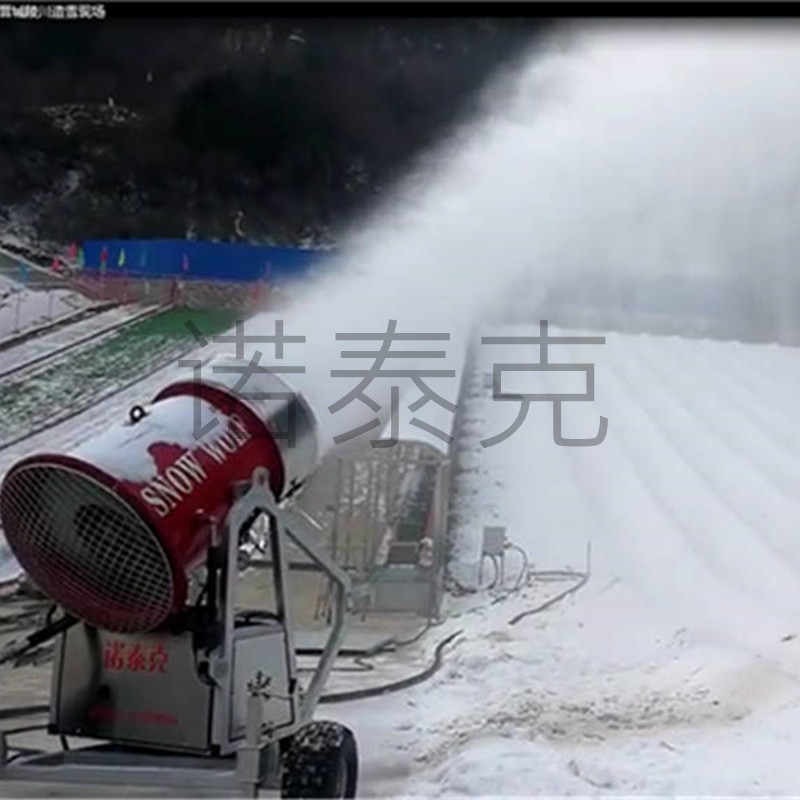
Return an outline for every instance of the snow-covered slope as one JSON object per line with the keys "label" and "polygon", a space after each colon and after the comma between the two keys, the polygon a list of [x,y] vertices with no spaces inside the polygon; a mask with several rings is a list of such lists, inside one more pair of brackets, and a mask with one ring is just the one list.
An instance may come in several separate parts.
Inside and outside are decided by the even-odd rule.
{"label": "snow-covered slope", "polygon": [[[800,787],[794,764],[796,730],[800,722],[800,541],[800,431],[795,411],[800,390],[800,351],[772,346],[610,334],[605,345],[552,346],[551,363],[596,363],[596,402],[564,403],[564,435],[589,437],[597,433],[600,415],[608,417],[608,436],[598,447],[557,447],[552,440],[552,403],[533,402],[524,425],[505,442],[473,453],[477,470],[461,476],[476,518],[468,539],[484,524],[507,524],[510,538],[524,547],[539,568],[583,567],[587,543],[591,541],[591,579],[585,587],[559,605],[510,627],[513,615],[555,594],[564,587],[536,583],[526,594],[465,613],[465,600],[453,601],[451,611],[461,615],[443,625],[441,635],[460,627],[465,632],[446,657],[446,666],[431,683],[394,697],[356,703],[338,711],[358,732],[365,758],[364,789],[368,794],[564,795],[603,792],[631,794],[796,794]],[[518,404],[493,401],[489,387],[468,408],[484,439],[503,431],[516,417]],[[503,391],[580,392],[580,376],[551,373],[517,373]],[[483,377],[490,376],[492,363],[535,363],[540,359],[533,345],[481,345]],[[538,328],[514,328],[490,333],[535,335]]]}

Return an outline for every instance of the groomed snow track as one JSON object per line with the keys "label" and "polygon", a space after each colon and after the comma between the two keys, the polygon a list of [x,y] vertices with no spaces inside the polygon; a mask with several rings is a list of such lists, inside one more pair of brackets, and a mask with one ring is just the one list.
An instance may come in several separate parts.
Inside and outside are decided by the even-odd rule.
{"label": "groomed snow track", "polygon": [[[795,409],[800,391],[800,350],[780,346],[608,333],[604,345],[552,345],[551,363],[595,365],[596,401],[563,403],[563,435],[570,437],[594,437],[602,414],[609,420],[607,438],[596,447],[557,447],[553,441],[553,403],[532,401],[525,423],[504,442],[484,449],[479,442],[506,430],[518,415],[519,403],[491,400],[492,364],[538,363],[540,351],[532,345],[477,345],[471,399],[463,395],[457,550],[468,561],[483,524],[506,524],[510,540],[524,547],[537,570],[581,571],[591,545],[591,578],[576,591],[537,615],[520,617],[528,608],[545,606],[569,584],[534,581],[523,591],[494,604],[488,596],[468,595],[449,602],[450,617],[436,637],[457,626],[463,633],[448,650],[443,668],[427,683],[400,695],[346,707],[339,718],[353,725],[364,743],[365,783],[369,794],[480,795],[649,794],[798,794],[800,783],[793,768],[800,704],[800,429]],[[560,393],[583,391],[583,375],[552,371],[504,376],[503,392]],[[537,336],[537,324],[483,330],[483,335]],[[550,330],[552,336],[598,333]]]}

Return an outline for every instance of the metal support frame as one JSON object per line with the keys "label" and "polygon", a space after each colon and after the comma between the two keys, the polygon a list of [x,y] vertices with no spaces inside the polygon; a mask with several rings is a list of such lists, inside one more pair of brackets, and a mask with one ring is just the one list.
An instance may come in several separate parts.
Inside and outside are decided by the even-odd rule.
{"label": "metal support frame", "polygon": [[346,572],[341,568],[327,555],[315,545],[313,529],[301,515],[292,510],[284,510],[282,514],[285,533],[296,543],[299,548],[331,577],[335,584],[335,592],[333,614],[333,623],[330,635],[301,704],[301,719],[304,724],[311,719],[335,660],[345,638],[349,595],[351,591],[351,581]]}
{"label": "metal support frame", "polygon": [[[347,531],[356,519],[360,523],[366,520],[368,526],[366,552],[371,555],[361,567],[352,571],[356,585],[350,596],[360,595],[362,602],[359,608],[362,618],[373,612],[412,611],[403,604],[392,606],[392,594],[382,595],[382,588],[392,582],[379,580],[373,567],[375,546],[388,527],[402,517],[402,494],[398,497],[404,473],[430,466],[435,468],[432,512],[434,516],[434,566],[424,577],[421,573],[413,589],[425,595],[412,612],[434,620],[439,614],[444,580],[444,567],[447,557],[447,530],[449,523],[449,492],[450,459],[431,444],[402,439],[396,451],[376,452],[337,458],[330,468],[335,470],[335,491],[332,499],[333,517],[328,526],[331,543],[331,550],[339,563],[353,563],[352,556],[347,557]],[[368,497],[360,506],[360,514],[354,514],[354,475],[362,469],[362,486],[357,488]],[[327,601],[327,588],[322,588],[318,600],[318,614],[324,614]],[[392,549],[398,551],[404,548],[416,551],[417,543],[396,542]]]}
{"label": "metal support frame", "polygon": [[[279,742],[310,721],[344,639],[351,583],[347,574],[317,546],[314,528],[300,513],[279,506],[269,488],[267,469],[255,469],[251,482],[229,510],[223,529],[225,556],[222,612],[224,627],[223,639],[210,659],[212,675],[217,686],[214,738],[219,745],[219,756],[203,756],[135,750],[108,743],[51,753],[9,746],[9,737],[32,728],[0,732],[0,780],[93,784],[180,787],[192,790],[237,791],[254,798],[261,788],[279,788],[280,771]],[[291,723],[279,729],[265,729],[263,697],[269,694],[268,684],[254,680],[248,687],[247,718],[244,738],[231,736],[234,665],[237,564],[240,535],[262,513],[270,519],[270,537],[278,610],[277,616],[285,631],[286,653],[290,690],[287,699],[296,710]],[[288,599],[287,538],[291,540],[331,578],[335,586],[334,619],[331,633],[305,694],[297,682],[295,650]]]}

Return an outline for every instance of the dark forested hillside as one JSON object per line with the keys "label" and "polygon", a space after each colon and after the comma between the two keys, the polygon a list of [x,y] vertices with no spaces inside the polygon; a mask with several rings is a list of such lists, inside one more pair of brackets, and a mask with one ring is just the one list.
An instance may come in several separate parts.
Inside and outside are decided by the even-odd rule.
{"label": "dark forested hillside", "polygon": [[96,236],[185,236],[286,241],[323,238],[384,189],[409,162],[469,108],[470,100],[491,72],[521,52],[544,28],[542,22],[480,19],[200,20],[195,19],[52,24],[6,23],[0,30],[0,226],[24,218],[42,238],[59,241]]}

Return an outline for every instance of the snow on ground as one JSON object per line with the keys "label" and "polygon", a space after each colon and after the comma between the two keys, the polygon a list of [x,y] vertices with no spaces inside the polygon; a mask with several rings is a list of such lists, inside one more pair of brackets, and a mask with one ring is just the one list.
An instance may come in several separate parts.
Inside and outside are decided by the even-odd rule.
{"label": "snow on ground", "polygon": [[110,309],[51,332],[28,340],[4,351],[0,351],[0,377],[9,370],[17,368],[21,365],[42,357],[58,349],[65,347],[85,338],[120,325],[142,313],[142,308],[137,305],[128,305]]}
{"label": "snow on ground", "polygon": [[[558,447],[552,442],[552,403],[533,402],[524,425],[506,441],[475,454],[484,471],[465,474],[481,495],[484,519],[495,508],[511,539],[524,547],[540,568],[582,567],[587,541],[592,545],[592,579],[564,603],[510,627],[508,621],[519,608],[533,605],[556,587],[533,586],[529,598],[517,597],[446,623],[465,629],[434,680],[402,694],[334,708],[335,716],[353,725],[363,749],[365,795],[695,794],[797,794],[800,786],[794,766],[796,732],[800,719],[800,585],[797,572],[800,554],[796,404],[800,377],[800,351],[781,347],[610,334],[605,345],[552,346],[551,362],[596,364],[596,402],[564,403],[564,436],[594,436],[602,413],[608,418],[608,438],[596,448]],[[514,420],[519,403],[491,401],[488,390],[467,411],[481,420],[482,438],[498,434]],[[516,374],[503,391],[581,391],[576,377],[552,372]],[[532,345],[481,345],[484,378],[494,363],[538,362]],[[503,334],[535,334],[538,330],[516,328]]]}
{"label": "snow on ground", "polygon": [[70,316],[83,309],[97,303],[75,292],[63,289],[53,289],[45,291],[32,291],[25,289],[6,277],[0,275],[0,342],[13,337],[18,334],[46,324],[52,321]]}

